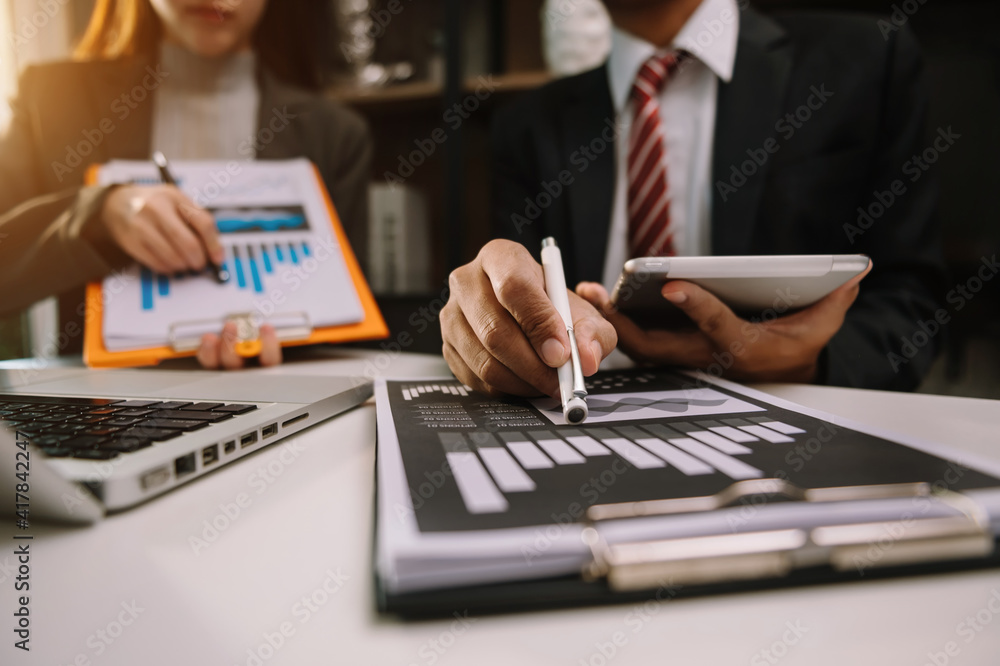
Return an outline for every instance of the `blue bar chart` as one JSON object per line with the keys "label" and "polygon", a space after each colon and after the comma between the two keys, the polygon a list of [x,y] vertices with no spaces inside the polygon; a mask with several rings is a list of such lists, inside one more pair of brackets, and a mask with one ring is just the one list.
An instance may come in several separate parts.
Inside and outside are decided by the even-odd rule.
{"label": "blue bar chart", "polygon": [[267,207],[221,208],[208,208],[215,218],[217,227],[222,234],[254,232],[262,232],[269,233],[285,231],[307,231],[309,227],[304,210],[301,206],[265,206]]}
{"label": "blue bar chart", "polygon": [[[313,253],[309,241],[291,240],[273,243],[252,243],[227,246],[228,259],[222,264],[222,268],[234,277],[227,283],[218,286],[222,289],[250,290],[261,295],[266,291],[266,276],[275,274],[279,264],[299,265],[304,258],[311,257]],[[144,312],[154,310],[156,299],[169,298],[173,285],[179,281],[195,279],[206,279],[209,273],[184,273],[171,276],[153,273],[149,268],[142,267],[140,271],[140,281],[141,307]]]}
{"label": "blue bar chart", "polygon": [[[283,239],[272,242],[227,243],[227,259],[221,267],[234,277],[225,287],[252,291],[259,294],[265,292],[265,276],[275,273],[277,264],[299,265],[303,259],[313,255],[308,241],[296,239]],[[310,230],[304,208],[300,206],[260,206],[254,207],[208,208],[215,218],[217,227],[227,241],[234,240],[243,234],[266,235],[276,234],[275,238],[288,237],[287,232],[300,232]],[[172,282],[203,276],[194,273],[169,276],[156,274],[144,267],[140,271],[142,311],[154,310],[156,299],[170,297]]]}
{"label": "blue bar chart", "polygon": [[[223,184],[219,177],[231,164],[180,159],[172,165],[181,190],[210,214],[216,226],[223,251],[217,256],[226,278],[220,281],[211,266],[197,271],[164,269],[162,274],[155,268],[134,264],[105,278],[102,289],[116,297],[104,299],[103,334],[107,350],[115,352],[171,345],[178,335],[188,340],[219,330],[228,316],[250,313],[264,321],[300,322],[305,312],[314,328],[361,322],[365,314],[330,217],[325,195],[313,167],[306,159],[247,162]],[[113,160],[100,168],[98,182],[103,185],[127,183],[161,185],[156,166],[150,162]]]}

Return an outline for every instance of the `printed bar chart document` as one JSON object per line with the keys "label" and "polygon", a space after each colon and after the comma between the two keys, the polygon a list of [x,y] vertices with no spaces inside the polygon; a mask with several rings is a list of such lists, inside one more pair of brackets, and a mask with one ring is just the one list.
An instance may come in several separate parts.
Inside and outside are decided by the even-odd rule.
{"label": "printed bar chart document", "polygon": [[896,548],[877,565],[992,557],[1000,524],[1000,468],[953,458],[947,446],[904,440],[705,375],[636,371],[598,373],[587,382],[590,417],[583,425],[566,426],[558,400],[496,399],[473,391],[456,381],[381,381],[376,387],[378,426],[376,565],[383,609],[417,608],[436,593],[450,590],[450,599],[482,602],[504,584],[578,577],[581,585],[608,591],[656,587],[654,580],[666,576],[684,585],[777,577],[796,569],[850,570],[881,529],[893,530]]}
{"label": "printed bar chart document", "polygon": [[[197,341],[204,333],[219,332],[228,317],[239,316],[257,326],[271,323],[279,332],[296,330],[298,340],[308,339],[315,330],[355,326],[376,320],[373,329],[344,339],[384,336],[384,326],[315,169],[307,159],[238,163],[177,161],[171,166],[181,190],[214,216],[226,254],[221,269],[231,277],[220,284],[209,272],[161,275],[137,264],[106,278],[101,286],[101,342],[108,353],[159,348],[178,349],[182,341]],[[153,162],[113,161],[95,170],[97,184],[125,183],[158,184],[161,178]]]}

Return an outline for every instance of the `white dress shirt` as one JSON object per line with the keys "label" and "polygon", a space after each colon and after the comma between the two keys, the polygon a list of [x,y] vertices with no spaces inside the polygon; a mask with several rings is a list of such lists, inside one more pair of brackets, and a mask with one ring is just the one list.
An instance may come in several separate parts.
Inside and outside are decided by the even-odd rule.
{"label": "white dress shirt", "polygon": [[260,96],[256,75],[256,56],[249,51],[216,58],[205,58],[173,44],[165,43],[161,46],[160,65],[169,74],[159,86],[154,98],[151,149],[162,151],[168,158],[176,160],[245,160],[254,158],[253,150],[247,151],[257,133]]}
{"label": "white dress shirt", "polygon": [[612,47],[608,62],[609,86],[620,132],[617,144],[616,181],[602,282],[608,290],[612,289],[628,256],[627,186],[628,138],[634,112],[630,92],[638,72],[649,57],[675,50],[686,50],[690,55],[667,81],[658,98],[664,133],[671,224],[675,247],[678,255],[706,255],[710,253],[711,179],[718,80],[730,82],[734,66],[739,26],[739,13],[736,0],[704,0],[685,24],[668,49],[661,49],[615,27],[612,36]]}

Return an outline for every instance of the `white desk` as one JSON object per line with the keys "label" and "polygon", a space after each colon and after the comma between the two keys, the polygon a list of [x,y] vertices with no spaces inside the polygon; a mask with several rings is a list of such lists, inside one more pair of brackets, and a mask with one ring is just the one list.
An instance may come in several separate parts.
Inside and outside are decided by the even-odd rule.
{"label": "white desk", "polygon": [[[27,656],[12,648],[12,573],[0,569],[0,664],[70,665],[80,655],[94,665],[399,664],[603,665],[608,664],[913,664],[1000,664],[1000,570],[673,600],[660,604],[603,607],[475,618],[467,627],[454,620],[405,623],[374,612],[371,559],[376,409],[370,403],[200,480],[181,490],[84,530],[35,526],[32,548],[32,652]],[[926,438],[948,440],[963,449],[1000,457],[1000,402],[800,386],[767,385],[764,390],[821,409]],[[443,375],[447,368],[438,357],[382,355],[387,376]],[[348,352],[347,358],[285,366],[284,371],[311,374],[361,372],[372,359],[363,352]],[[250,501],[229,526],[196,555],[189,541],[243,493]],[[0,565],[13,565],[12,529],[6,520],[0,530]],[[129,626],[117,625],[123,606],[134,602],[141,610]],[[290,635],[274,651],[264,637],[280,633],[283,624]],[[962,622],[975,615],[988,622],[978,632]],[[332,595],[322,590],[331,572],[341,580],[328,582]],[[617,633],[620,645],[609,659],[608,655]],[[314,596],[314,611],[299,600]]]}

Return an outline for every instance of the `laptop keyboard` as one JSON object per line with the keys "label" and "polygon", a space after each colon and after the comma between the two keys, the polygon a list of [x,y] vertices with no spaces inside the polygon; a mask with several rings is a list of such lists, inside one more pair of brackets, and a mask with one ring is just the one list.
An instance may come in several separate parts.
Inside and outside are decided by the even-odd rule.
{"label": "laptop keyboard", "polygon": [[27,436],[49,456],[99,460],[107,460],[151,446],[258,409],[256,405],[213,402],[194,402],[58,397],[52,396],[4,395],[0,397],[0,423]]}

